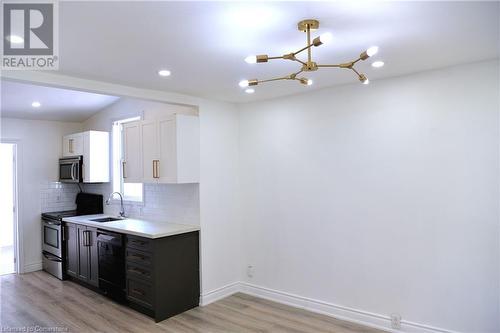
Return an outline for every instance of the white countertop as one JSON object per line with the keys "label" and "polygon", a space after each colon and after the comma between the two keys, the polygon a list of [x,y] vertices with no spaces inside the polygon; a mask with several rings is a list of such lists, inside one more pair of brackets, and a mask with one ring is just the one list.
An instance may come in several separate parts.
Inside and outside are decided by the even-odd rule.
{"label": "white countertop", "polygon": [[154,239],[200,230],[200,227],[195,225],[189,225],[166,222],[147,221],[142,219],[128,218],[121,220],[106,222],[100,222],[90,221],[94,219],[110,217],[115,217],[104,214],[98,214],[96,215],[86,215],[63,218],[64,222],[79,224],[95,227],[101,229],[139,236]]}

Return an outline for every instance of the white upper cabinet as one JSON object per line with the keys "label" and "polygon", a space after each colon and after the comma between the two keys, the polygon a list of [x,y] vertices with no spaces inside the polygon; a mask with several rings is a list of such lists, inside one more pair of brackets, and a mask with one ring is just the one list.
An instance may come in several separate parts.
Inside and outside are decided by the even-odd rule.
{"label": "white upper cabinet", "polygon": [[63,157],[74,156],[83,156],[82,175],[84,183],[96,183],[109,182],[109,133],[101,131],[87,131],[85,132],[72,134],[63,137]]}
{"label": "white upper cabinet", "polygon": [[158,126],[157,121],[143,121],[140,123],[141,129],[141,138],[142,154],[141,158],[142,168],[142,182],[149,183],[156,181],[156,164],[159,157],[157,148],[159,143],[158,132],[157,134]]}
{"label": "white upper cabinet", "polygon": [[[175,115],[161,120],[138,121],[124,125],[123,136],[124,144],[125,182],[162,183],[199,183],[199,117],[188,115]],[[129,177],[133,175],[141,174],[140,182],[137,177]],[[134,127],[135,131],[127,130],[127,127]],[[136,161],[138,156],[141,161]]]}
{"label": "white upper cabinet", "polygon": [[141,121],[135,121],[124,124],[122,133],[123,135],[123,149],[122,172],[124,182],[137,183],[141,183],[143,178],[142,172],[141,143]]}

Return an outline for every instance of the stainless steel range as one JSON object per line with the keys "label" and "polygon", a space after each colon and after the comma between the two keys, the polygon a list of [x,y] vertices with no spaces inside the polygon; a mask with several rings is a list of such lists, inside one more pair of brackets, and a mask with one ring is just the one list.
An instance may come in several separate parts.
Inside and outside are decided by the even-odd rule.
{"label": "stainless steel range", "polygon": [[77,210],[73,210],[71,211],[64,211],[45,213],[42,214],[42,241],[43,269],[53,275],[62,280],[64,278],[63,269],[63,257],[64,227],[62,221],[63,217],[77,216]]}
{"label": "stainless steel range", "polygon": [[99,214],[103,213],[103,198],[100,194],[82,193],[77,194],[76,201],[77,209],[75,210],[42,213],[42,264],[44,270],[62,280],[65,278],[65,267],[66,263],[65,256],[65,232],[63,218],[80,215]]}

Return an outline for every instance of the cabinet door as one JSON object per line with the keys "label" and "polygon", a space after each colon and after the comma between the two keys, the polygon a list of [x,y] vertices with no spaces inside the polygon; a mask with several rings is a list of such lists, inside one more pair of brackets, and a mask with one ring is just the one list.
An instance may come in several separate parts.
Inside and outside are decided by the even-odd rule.
{"label": "cabinet door", "polygon": [[99,283],[98,278],[98,258],[97,235],[97,228],[87,227],[88,239],[89,261],[88,259],[89,271],[89,279],[88,283],[97,287],[98,287]]}
{"label": "cabinet door", "polygon": [[123,145],[124,149],[123,153],[122,174],[125,182],[138,183],[142,182],[142,169],[141,146],[141,130],[140,123],[138,120],[137,122],[131,122],[123,125]]}
{"label": "cabinet door", "polygon": [[63,140],[63,156],[72,156],[83,155],[83,151],[84,147],[83,143],[84,139],[83,137],[83,133],[75,133],[77,134],[72,134],[64,137]]}
{"label": "cabinet door", "polygon": [[149,183],[157,181],[157,171],[155,163],[158,159],[158,140],[157,121],[142,121],[141,126],[142,157],[143,182],[149,182]]}
{"label": "cabinet door", "polygon": [[73,134],[71,140],[73,140],[72,147],[71,146],[73,155],[83,155],[84,153],[84,138],[83,133],[75,133],[77,134]]}
{"label": "cabinet door", "polygon": [[70,143],[71,135],[66,135],[68,136],[64,136],[63,139],[62,156],[65,157],[72,156],[72,154],[70,154]]}
{"label": "cabinet door", "polygon": [[176,182],[177,167],[176,164],[176,127],[174,119],[158,120],[158,139],[159,161],[158,172],[159,182],[164,183]]}
{"label": "cabinet door", "polygon": [[65,266],[66,264],[66,272],[69,276],[74,277],[78,277],[78,269],[79,251],[78,234],[76,225],[68,223],[65,223],[63,227],[64,229],[65,243],[66,261]]}
{"label": "cabinet door", "polygon": [[89,281],[89,252],[87,244],[88,244],[88,240],[87,231],[85,226],[77,226],[78,234],[79,253],[78,258],[79,258],[78,263],[78,278],[84,281]]}

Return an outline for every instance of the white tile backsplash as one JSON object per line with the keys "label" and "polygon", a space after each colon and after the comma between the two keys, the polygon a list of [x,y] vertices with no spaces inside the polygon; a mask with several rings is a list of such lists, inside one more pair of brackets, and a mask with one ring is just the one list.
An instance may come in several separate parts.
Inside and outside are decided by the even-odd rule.
{"label": "white tile backsplash", "polygon": [[79,191],[77,184],[72,184],[56,182],[51,182],[45,181],[40,183],[40,194],[41,212],[47,212],[67,210],[71,210],[76,209],[75,198],[76,200],[76,195]]}
{"label": "white tile backsplash", "polygon": [[[200,216],[199,209],[199,184],[144,184],[144,203],[137,203],[128,201],[124,202],[124,206],[127,216],[178,223],[199,225]],[[78,185],[55,182],[45,182],[41,184],[41,208],[42,212],[66,210],[76,209],[75,201],[76,195],[79,191]],[[110,184],[81,184],[82,188],[85,192],[91,193],[102,194],[105,201],[112,190]],[[120,209],[119,200],[114,200],[110,206],[104,205],[104,213],[112,215],[117,215]]]}

